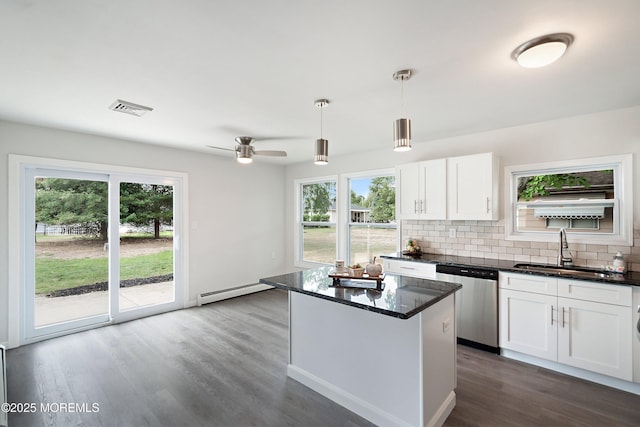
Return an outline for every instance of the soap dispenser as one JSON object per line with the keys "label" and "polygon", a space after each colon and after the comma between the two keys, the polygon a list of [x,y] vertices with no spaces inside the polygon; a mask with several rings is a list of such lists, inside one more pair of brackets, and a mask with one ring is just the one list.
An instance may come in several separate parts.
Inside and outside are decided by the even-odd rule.
{"label": "soap dispenser", "polygon": [[621,252],[617,252],[613,259],[613,271],[624,274],[626,271],[626,261],[625,261]]}

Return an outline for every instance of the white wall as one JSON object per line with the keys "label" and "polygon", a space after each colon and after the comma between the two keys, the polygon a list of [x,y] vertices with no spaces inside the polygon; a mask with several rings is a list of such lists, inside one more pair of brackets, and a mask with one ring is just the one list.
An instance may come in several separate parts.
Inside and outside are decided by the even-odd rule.
{"label": "white wall", "polygon": [[[8,223],[7,201],[8,193],[8,153],[152,169],[179,171],[188,173],[189,221],[189,258],[186,262],[189,273],[189,300],[194,303],[197,293],[223,289],[257,282],[260,277],[278,274],[284,270],[284,220],[281,214],[284,204],[284,167],[257,162],[247,165],[240,165],[234,159],[90,135],[0,121],[0,343],[6,342],[8,333],[7,304],[8,279],[7,274],[8,252],[7,237],[9,228],[18,225]],[[195,222],[198,229],[192,229]]]}
{"label": "white wall", "polygon": [[[634,229],[640,228],[640,183],[637,178],[640,170],[640,106],[630,108],[568,118],[425,142],[413,141],[413,150],[403,153],[395,153],[392,149],[392,134],[390,129],[388,149],[340,157],[330,157],[328,166],[315,166],[308,163],[291,165],[286,168],[286,191],[285,196],[286,210],[286,271],[295,271],[292,247],[294,223],[293,179],[386,168],[416,161],[487,152],[493,152],[500,157],[502,166],[536,163],[630,153],[634,153]],[[414,135],[418,131],[421,121],[413,117]]]}

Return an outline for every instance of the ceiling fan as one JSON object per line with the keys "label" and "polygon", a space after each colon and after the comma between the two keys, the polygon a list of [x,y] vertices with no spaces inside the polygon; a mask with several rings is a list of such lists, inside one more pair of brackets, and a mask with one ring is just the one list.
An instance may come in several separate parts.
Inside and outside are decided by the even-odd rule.
{"label": "ceiling fan", "polygon": [[228,151],[232,151],[236,153],[236,158],[239,163],[251,163],[254,155],[277,157],[286,157],[287,155],[286,151],[270,150],[256,150],[253,144],[256,140],[252,137],[244,136],[235,137],[236,145],[235,149],[230,149],[221,147],[209,146],[206,147]]}

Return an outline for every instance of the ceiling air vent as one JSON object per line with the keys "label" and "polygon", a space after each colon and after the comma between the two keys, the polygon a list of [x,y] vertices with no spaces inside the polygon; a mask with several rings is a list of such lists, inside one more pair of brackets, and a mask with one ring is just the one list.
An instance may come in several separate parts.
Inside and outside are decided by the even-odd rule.
{"label": "ceiling air vent", "polygon": [[110,105],[109,109],[114,111],[128,114],[140,117],[141,116],[148,112],[153,111],[153,108],[148,107],[117,99],[114,103]]}

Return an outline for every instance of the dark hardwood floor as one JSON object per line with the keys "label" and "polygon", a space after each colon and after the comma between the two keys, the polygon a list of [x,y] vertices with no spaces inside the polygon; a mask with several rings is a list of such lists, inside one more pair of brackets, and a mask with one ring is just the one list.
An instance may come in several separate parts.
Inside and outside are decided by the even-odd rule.
{"label": "dark hardwood floor", "polygon": [[[68,426],[72,425],[167,426],[369,426],[367,421],[287,377],[286,370],[288,345],[287,298],[285,291],[270,290],[201,307],[183,310],[75,334],[9,350],[7,355],[8,397],[10,402],[35,403],[38,410],[33,413],[9,414],[9,426]],[[640,426],[640,397],[465,347],[460,346],[458,353],[459,370],[456,407],[447,421],[446,426],[550,425],[565,426]],[[79,412],[58,410],[61,403],[72,403]],[[41,405],[50,405],[48,412],[41,412]]]}

